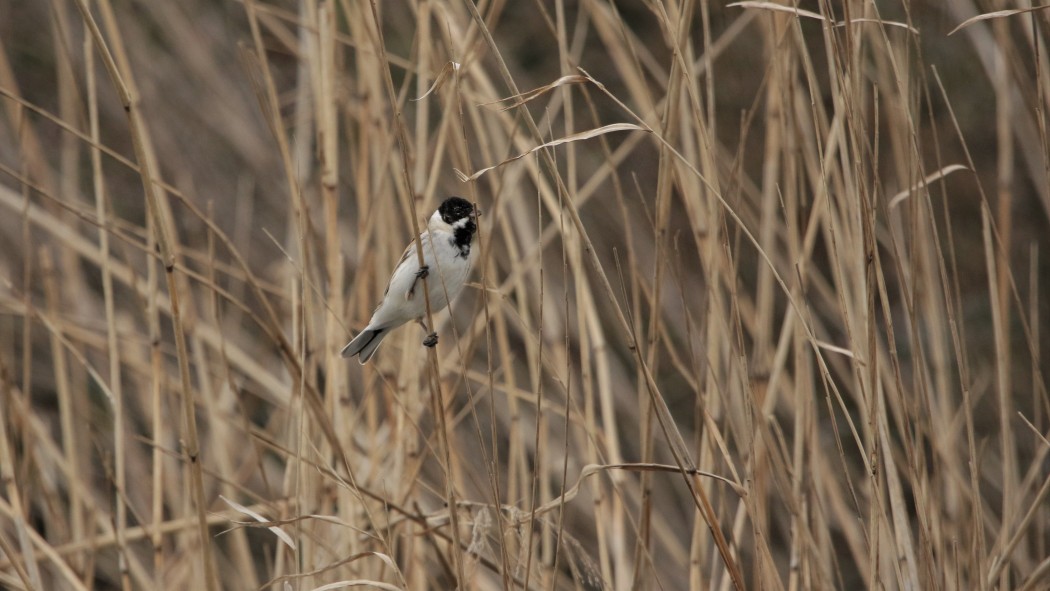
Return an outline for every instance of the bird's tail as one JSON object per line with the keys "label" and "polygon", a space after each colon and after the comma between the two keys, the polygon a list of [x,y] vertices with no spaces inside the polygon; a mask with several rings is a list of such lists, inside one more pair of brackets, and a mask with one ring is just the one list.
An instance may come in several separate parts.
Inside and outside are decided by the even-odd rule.
{"label": "bird's tail", "polygon": [[383,340],[387,333],[387,329],[366,329],[361,332],[342,349],[341,356],[346,357],[359,356],[359,360],[362,365],[367,363]]}

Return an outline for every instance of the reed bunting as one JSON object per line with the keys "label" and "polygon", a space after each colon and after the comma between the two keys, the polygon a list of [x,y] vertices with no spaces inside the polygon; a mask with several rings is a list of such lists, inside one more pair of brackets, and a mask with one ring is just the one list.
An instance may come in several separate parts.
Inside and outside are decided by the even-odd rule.
{"label": "reed bunting", "polygon": [[428,334],[423,344],[430,347],[437,343],[437,335],[429,330],[424,321],[426,310],[421,279],[428,277],[428,290],[431,311],[436,312],[444,308],[462,291],[478,251],[473,248],[477,229],[477,216],[481,214],[474,205],[458,196],[445,199],[429,219],[426,230],[420,235],[425,264],[420,268],[415,242],[409,243],[390,279],[382,301],[375,310],[368,325],[342,349],[342,357],[358,356],[361,364],[368,362],[384,338],[394,329],[412,320],[418,322]]}

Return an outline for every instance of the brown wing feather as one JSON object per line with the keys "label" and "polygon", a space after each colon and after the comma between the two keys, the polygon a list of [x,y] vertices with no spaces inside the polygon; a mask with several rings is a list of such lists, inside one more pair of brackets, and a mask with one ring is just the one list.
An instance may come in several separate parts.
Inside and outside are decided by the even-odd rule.
{"label": "brown wing feather", "polygon": [[[411,255],[415,253],[416,242],[413,241],[409,243],[398,262],[395,266],[395,270],[401,266],[409,257]],[[406,294],[406,300],[410,300],[414,295],[414,289],[410,289]],[[384,299],[388,295],[390,287],[390,283],[389,280],[384,293]],[[376,311],[382,304],[381,300],[377,306]],[[393,275],[392,273],[390,280],[391,282],[393,279]],[[421,239],[425,237],[425,234],[421,235]]]}

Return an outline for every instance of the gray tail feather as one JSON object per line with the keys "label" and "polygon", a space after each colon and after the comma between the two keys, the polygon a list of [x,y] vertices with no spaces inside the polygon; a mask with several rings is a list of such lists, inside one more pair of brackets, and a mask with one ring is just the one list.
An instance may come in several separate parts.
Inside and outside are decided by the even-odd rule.
{"label": "gray tail feather", "polygon": [[351,357],[355,355],[359,355],[359,360],[362,365],[368,362],[380,344],[387,333],[386,329],[374,329],[376,330],[365,329],[360,333],[345,346],[340,354],[344,357]]}

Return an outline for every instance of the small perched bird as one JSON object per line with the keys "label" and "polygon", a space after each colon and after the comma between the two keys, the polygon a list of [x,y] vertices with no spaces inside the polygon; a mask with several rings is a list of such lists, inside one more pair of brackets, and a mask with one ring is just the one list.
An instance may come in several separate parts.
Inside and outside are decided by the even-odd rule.
{"label": "small perched bird", "polygon": [[375,310],[368,325],[342,349],[342,357],[359,356],[360,364],[365,364],[372,356],[384,338],[394,329],[412,320],[417,321],[429,334],[423,344],[432,348],[437,342],[437,334],[429,331],[423,319],[426,314],[422,278],[430,277],[427,285],[431,311],[436,312],[446,307],[462,290],[477,254],[473,247],[477,228],[476,219],[480,212],[473,204],[459,197],[446,198],[429,219],[426,230],[420,236],[425,264],[420,266],[414,241],[408,245],[390,279],[382,301]]}

